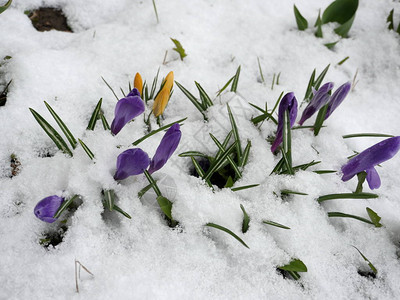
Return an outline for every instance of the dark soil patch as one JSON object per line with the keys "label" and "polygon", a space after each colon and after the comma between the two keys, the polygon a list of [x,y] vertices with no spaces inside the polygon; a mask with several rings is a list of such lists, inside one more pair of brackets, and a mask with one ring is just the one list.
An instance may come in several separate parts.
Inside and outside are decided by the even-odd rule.
{"label": "dark soil patch", "polygon": [[37,30],[42,32],[45,31],[49,31],[53,29],[60,31],[72,32],[71,28],[67,25],[67,20],[63,13],[60,9],[44,7],[33,11],[29,12],[28,16],[31,20],[33,25]]}

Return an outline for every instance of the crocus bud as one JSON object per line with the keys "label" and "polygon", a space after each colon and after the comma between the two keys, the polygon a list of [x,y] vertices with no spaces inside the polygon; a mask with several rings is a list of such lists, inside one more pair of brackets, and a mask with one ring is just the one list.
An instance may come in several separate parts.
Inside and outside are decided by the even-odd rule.
{"label": "crocus bud", "polygon": [[162,88],[161,90],[156,97],[154,101],[153,108],[153,113],[155,117],[162,115],[169,100],[171,91],[173,86],[174,75],[172,71],[170,72],[169,72],[162,84]]}
{"label": "crocus bud", "polygon": [[326,120],[332,113],[342,102],[345,98],[349,92],[351,88],[351,84],[352,83],[348,82],[338,88],[333,94],[329,102],[325,117]]}
{"label": "crocus bud", "polygon": [[142,95],[143,83],[143,81],[141,75],[138,73],[136,73],[134,80],[134,88],[135,88],[139,91],[140,95]]}
{"label": "crocus bud", "polygon": [[60,207],[64,200],[64,198],[54,195],[45,198],[38,202],[34,209],[34,213],[36,217],[43,221],[48,223],[52,223],[56,221],[56,219],[52,217],[55,215],[57,211]]}
{"label": "crocus bud", "polygon": [[271,147],[271,152],[275,152],[278,147],[282,142],[284,115],[285,111],[287,110],[289,111],[290,127],[292,127],[295,122],[297,115],[298,104],[293,92],[290,92],[285,95],[282,99],[279,106],[278,115],[278,124],[275,141],[273,143]]}
{"label": "crocus bud", "polygon": [[313,97],[303,112],[300,120],[299,123],[301,125],[308,119],[317,111],[325,105],[329,101],[330,97],[331,96],[327,93],[332,89],[334,85],[332,82],[328,82],[321,87],[315,92]]}
{"label": "crocus bud", "polygon": [[132,148],[134,149],[129,149],[123,152],[118,156],[117,161],[117,168],[114,177],[115,180],[122,180],[130,176],[135,175],[142,174],[146,168],[150,165],[150,159],[148,156],[148,154],[139,148]]}
{"label": "crocus bud", "polygon": [[176,149],[180,141],[181,137],[180,125],[177,123],[170,127],[162,139],[150,164],[149,173],[152,173],[162,168],[166,163]]}
{"label": "crocus bud", "polygon": [[111,131],[114,135],[118,134],[123,127],[130,121],[137,116],[144,112],[145,108],[144,103],[138,95],[139,91],[137,89],[133,89],[126,97],[119,100],[116,105],[115,110],[115,116],[112,122],[111,127]]}
{"label": "crocus bud", "polygon": [[342,179],[344,181],[348,181],[357,174],[363,171],[367,171],[367,181],[371,189],[380,188],[380,179],[378,174],[374,167],[379,164],[385,161],[390,159],[399,151],[400,147],[400,136],[396,136],[398,137],[393,137],[380,142],[374,145],[360,153],[356,156],[348,161],[341,169],[343,174]]}

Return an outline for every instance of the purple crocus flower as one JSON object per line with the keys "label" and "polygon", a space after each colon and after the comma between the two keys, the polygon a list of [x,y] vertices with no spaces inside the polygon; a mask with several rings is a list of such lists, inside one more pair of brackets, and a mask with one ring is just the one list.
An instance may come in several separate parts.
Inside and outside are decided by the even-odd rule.
{"label": "purple crocus flower", "polygon": [[34,209],[34,213],[36,217],[43,221],[48,223],[52,223],[56,221],[57,220],[53,217],[57,211],[60,207],[64,200],[64,198],[54,195],[45,198],[38,202]]}
{"label": "purple crocus flower", "polygon": [[180,125],[177,123],[170,127],[162,139],[150,164],[149,171],[150,174],[158,170],[164,166],[167,161],[175,151],[180,141],[181,137]]}
{"label": "purple crocus flower", "polygon": [[329,82],[325,84],[315,92],[313,97],[312,99],[303,112],[300,120],[299,123],[301,125],[308,119],[317,111],[325,105],[330,99],[330,95],[327,93],[333,88],[334,84],[335,83]]}
{"label": "purple crocus flower", "polygon": [[144,112],[145,108],[143,100],[140,97],[140,93],[135,87],[126,97],[119,100],[115,108],[115,116],[112,122],[111,127],[111,131],[114,135],[118,134],[123,127],[130,121],[137,116]]}
{"label": "purple crocus flower", "polygon": [[357,174],[365,170],[367,174],[366,178],[369,185],[370,189],[374,189],[379,188],[381,184],[379,175],[378,174],[374,167],[379,164],[391,158],[399,151],[400,147],[400,136],[396,136],[398,137],[393,137],[380,142],[365,150],[353,158],[348,161],[341,169],[343,174],[342,179],[344,181],[348,181]]}
{"label": "purple crocus flower", "polygon": [[345,83],[336,90],[331,97],[328,106],[325,117],[325,121],[332,113],[342,102],[345,98],[349,92],[351,88],[351,84],[352,83],[349,82]]}
{"label": "purple crocus flower", "polygon": [[273,143],[271,147],[271,151],[274,152],[282,142],[282,140],[284,116],[285,111],[288,110],[289,112],[290,126],[292,127],[295,122],[297,115],[298,104],[293,92],[290,92],[285,95],[282,99],[279,106],[278,117],[278,124],[275,141]]}
{"label": "purple crocus flower", "polygon": [[129,149],[123,152],[118,156],[117,161],[117,169],[113,179],[118,180],[122,180],[130,176],[135,175],[142,174],[146,168],[150,165],[150,159],[148,156],[148,154],[139,148],[132,148],[134,149]]}

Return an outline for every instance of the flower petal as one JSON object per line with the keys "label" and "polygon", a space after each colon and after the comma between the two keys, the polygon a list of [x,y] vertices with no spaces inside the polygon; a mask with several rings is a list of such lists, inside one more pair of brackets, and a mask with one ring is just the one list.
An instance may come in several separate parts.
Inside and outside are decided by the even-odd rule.
{"label": "flower petal", "polygon": [[380,187],[381,183],[380,177],[378,173],[374,167],[371,168],[367,170],[366,171],[367,174],[366,179],[371,190],[376,189]]}
{"label": "flower petal", "polygon": [[54,195],[45,198],[38,202],[34,209],[34,213],[36,217],[43,221],[48,223],[52,223],[56,221],[57,220],[53,217],[61,205],[64,200],[64,198]]}
{"label": "flower petal", "polygon": [[[145,108],[144,104],[142,100],[139,96],[128,96],[118,101],[115,108],[115,117],[111,125],[111,131],[114,135],[118,134],[123,127],[130,121],[137,116],[144,112]],[[130,95],[136,93],[138,93],[137,89],[133,89],[129,94]]]}
{"label": "flower petal", "polygon": [[156,97],[154,101],[153,108],[153,113],[155,117],[162,115],[168,102],[170,95],[170,91],[166,89],[162,89]]}
{"label": "flower petal", "polygon": [[132,89],[127,96],[128,97],[134,96],[138,96],[141,97],[141,95],[139,89],[135,87],[136,88]]}
{"label": "flower petal", "polygon": [[348,161],[341,169],[343,174],[342,179],[343,181],[347,181],[358,173],[363,171],[368,170],[381,163],[391,158],[399,151],[400,147],[400,136],[390,138],[380,142],[368,148],[353,158]]}
{"label": "flower petal", "polygon": [[326,120],[332,113],[343,101],[349,92],[351,88],[351,84],[352,83],[348,82],[341,86],[335,91],[331,97],[331,99],[329,102],[327,110],[325,117]]}
{"label": "flower petal", "polygon": [[170,127],[162,139],[150,164],[149,173],[152,173],[162,168],[173,153],[176,149],[180,141],[181,137],[180,125],[177,123]]}
{"label": "flower petal", "polygon": [[132,148],[134,149],[129,149],[123,152],[118,156],[117,161],[117,169],[113,179],[118,180],[122,180],[128,177],[133,175],[137,175],[143,173],[145,169],[149,166],[150,162],[150,157],[149,159],[148,154],[139,148]]}
{"label": "flower petal", "polygon": [[284,117],[284,112],[289,109],[290,126],[291,124],[291,128],[295,122],[296,116],[297,118],[298,105],[297,100],[295,97],[293,92],[290,92],[285,95],[282,99],[279,106],[278,117],[278,123],[275,141],[273,143],[271,147],[271,150],[273,153],[282,142],[283,127]]}
{"label": "flower petal", "polygon": [[299,123],[301,125],[308,119],[317,111],[321,108],[329,101],[330,97],[331,96],[327,93],[333,88],[334,84],[332,82],[328,82],[318,89],[318,90],[314,95],[310,102],[307,106],[303,112],[300,120]]}
{"label": "flower petal", "polygon": [[135,88],[140,92],[138,93],[142,94],[143,85],[143,81],[141,76],[140,73],[136,73],[134,80],[134,88]]}

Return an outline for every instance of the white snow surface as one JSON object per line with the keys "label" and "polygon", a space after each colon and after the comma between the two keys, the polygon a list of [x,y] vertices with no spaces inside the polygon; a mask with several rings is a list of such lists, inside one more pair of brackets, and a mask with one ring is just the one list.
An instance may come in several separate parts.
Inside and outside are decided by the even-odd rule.
{"label": "white snow surface", "polygon": [[[353,192],[358,181],[341,182],[340,173],[319,175],[311,170],[326,169],[339,170],[353,150],[360,151],[378,142],[381,138],[342,139],[342,134],[376,132],[399,135],[400,91],[400,35],[387,29],[386,16],[395,7],[395,24],[399,21],[400,4],[389,0],[361,1],[349,38],[341,40],[331,51],[322,44],[338,40],[331,24],[324,26],[325,39],[316,38],[312,29],[301,32],[296,27],[292,1],[182,0],[156,1],[160,22],[156,21],[152,1],[40,0],[15,1],[0,17],[0,57],[13,56],[0,68],[2,85],[12,79],[6,105],[0,108],[0,292],[0,299],[258,299],[394,299],[400,297],[400,268],[399,257],[400,235],[400,155],[378,167],[382,182],[378,199],[328,201],[320,205],[315,199],[322,194]],[[209,123],[204,123],[201,115],[180,90],[176,87],[165,113],[164,125],[187,116],[182,129],[182,140],[176,152],[155,178],[168,175],[167,183],[176,185],[176,192],[169,195],[174,203],[172,213],[181,226],[177,229],[169,228],[157,208],[136,196],[147,183],[143,175],[133,176],[119,183],[113,180],[117,155],[146,133],[142,116],[126,125],[115,138],[98,123],[94,132],[85,129],[98,99],[103,98],[103,110],[109,122],[113,119],[116,100],[101,78],[105,78],[122,98],[119,87],[125,89],[138,71],[149,83],[159,69],[162,78],[172,69],[176,80],[197,96],[194,81],[200,82],[205,90],[213,97],[215,105],[208,110]],[[248,120],[259,113],[247,103],[272,107],[281,91],[293,92],[301,103],[313,68],[320,73],[327,64],[332,64],[324,82],[334,81],[335,88],[357,76],[358,83],[342,104],[327,121],[319,136],[307,130],[292,131],[294,165],[320,159],[322,163],[292,176],[269,175],[280,158],[272,154],[266,138],[277,130],[273,122],[265,122],[259,130]],[[249,139],[252,143],[249,161],[237,186],[259,183],[258,187],[237,192],[217,188],[214,192],[198,178],[189,175],[191,159],[178,157],[179,153],[190,150],[214,154],[217,150],[208,133],[222,140],[230,130],[226,102],[233,108],[243,145]],[[46,232],[56,231],[60,223],[47,224],[36,218],[32,211],[38,201],[50,195],[70,196],[80,194],[84,202],[71,217],[62,244],[46,249],[38,243]],[[62,118],[75,136],[83,139],[96,156],[95,165],[80,147],[74,150],[73,159],[60,152],[32,116],[28,108],[33,108],[58,129],[42,101],[47,101]],[[37,32],[24,12],[41,6],[62,8],[74,32]],[[384,226],[380,229],[353,219],[328,218],[327,211],[339,211],[368,218],[365,208],[369,207],[381,215]],[[294,258],[302,259],[309,270],[297,281],[283,278],[275,269]],[[130,220],[117,213],[102,214],[101,189],[114,189],[118,197],[118,205],[132,216]],[[331,0],[312,1],[296,0],[296,5],[312,26],[320,8],[326,8]],[[215,94],[235,72],[242,65],[237,95],[228,91],[218,98]],[[360,276],[358,270],[368,271],[368,265],[352,246],[356,247],[379,269],[376,279]],[[162,137],[162,132],[138,145],[152,157]],[[74,268],[75,258],[93,273],[94,278],[82,270],[78,294],[75,289]],[[229,228],[247,243],[249,250],[227,233],[203,226],[210,222]],[[21,162],[21,172],[11,179],[10,156],[13,152]],[[188,55],[181,62],[169,37],[179,39]],[[248,233],[241,233],[243,215],[239,204],[244,206],[251,219]],[[295,195],[282,199],[276,196],[283,189],[305,192],[307,196]],[[263,224],[262,220],[270,220],[289,226],[290,231]],[[280,73],[280,82],[271,90],[272,75]],[[265,84],[260,82],[257,56],[263,70]],[[341,65],[337,64],[348,55],[348,60]],[[51,157],[42,157],[48,152],[55,155]],[[305,123],[311,126],[314,117]]]}

